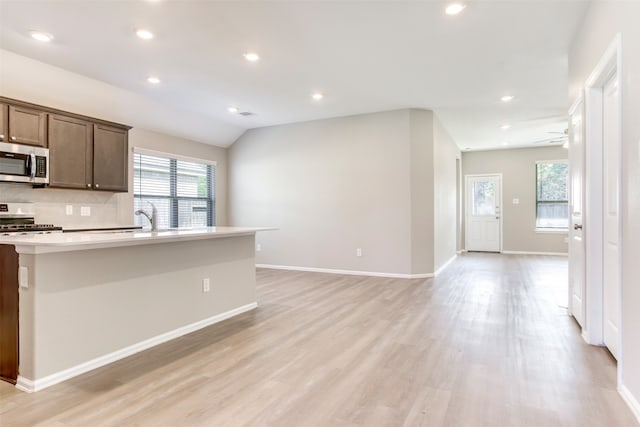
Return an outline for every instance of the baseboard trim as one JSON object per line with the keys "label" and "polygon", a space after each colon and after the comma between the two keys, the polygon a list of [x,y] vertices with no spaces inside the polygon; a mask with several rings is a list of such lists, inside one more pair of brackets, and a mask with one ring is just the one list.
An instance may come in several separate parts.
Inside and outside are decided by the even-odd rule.
{"label": "baseboard trim", "polygon": [[625,402],[629,407],[639,423],[640,423],[640,402],[638,401],[624,384],[620,384],[618,388],[619,393]]}
{"label": "baseboard trim", "polygon": [[504,250],[500,253],[504,254],[521,255],[535,255],[556,256],[568,256],[568,253],[548,252],[542,252],[520,251],[508,251]]}
{"label": "baseboard trim", "polygon": [[33,380],[20,376],[17,378],[16,388],[29,393],[38,391],[87,372],[114,362],[163,343],[235,316],[254,309],[258,306],[257,301],[196,322],[153,337],[124,348],[88,361],[75,366],[39,379]]}
{"label": "baseboard trim", "polygon": [[17,381],[15,387],[20,390],[26,392],[30,393],[34,391],[35,391],[35,386],[34,382],[19,375],[18,376]]}
{"label": "baseboard trim", "polygon": [[455,254],[440,267],[435,271],[434,276],[436,277],[440,275],[457,257],[457,254]]}
{"label": "baseboard trim", "polygon": [[363,276],[377,277],[396,278],[413,279],[422,278],[434,278],[434,273],[416,274],[406,274],[394,273],[376,272],[358,271],[334,269],[317,268],[293,266],[263,264],[256,264],[256,268],[274,269],[281,270],[298,271],[322,273]]}

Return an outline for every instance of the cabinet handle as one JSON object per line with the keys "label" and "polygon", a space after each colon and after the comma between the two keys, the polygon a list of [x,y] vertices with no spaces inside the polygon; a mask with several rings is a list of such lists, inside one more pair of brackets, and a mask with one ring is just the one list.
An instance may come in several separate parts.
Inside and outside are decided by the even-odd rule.
{"label": "cabinet handle", "polygon": [[96,189],[99,188],[99,184],[95,184],[95,187]]}
{"label": "cabinet handle", "polygon": [[93,186],[91,184],[87,184],[87,188],[91,188]]}
{"label": "cabinet handle", "polygon": [[16,136],[11,136],[11,140],[14,141],[16,141],[17,137],[16,139]]}

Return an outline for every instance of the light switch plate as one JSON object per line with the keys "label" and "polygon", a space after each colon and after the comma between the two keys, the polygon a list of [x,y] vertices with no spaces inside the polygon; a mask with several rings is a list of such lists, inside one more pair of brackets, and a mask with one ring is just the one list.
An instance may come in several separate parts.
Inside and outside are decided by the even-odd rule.
{"label": "light switch plate", "polygon": [[73,215],[73,205],[66,205],[65,209],[66,215]]}
{"label": "light switch plate", "polygon": [[82,207],[81,208],[81,216],[91,216],[91,208],[89,207],[84,206]]}
{"label": "light switch plate", "polygon": [[513,204],[515,205],[519,204],[519,200],[518,198],[514,198],[512,201]]}

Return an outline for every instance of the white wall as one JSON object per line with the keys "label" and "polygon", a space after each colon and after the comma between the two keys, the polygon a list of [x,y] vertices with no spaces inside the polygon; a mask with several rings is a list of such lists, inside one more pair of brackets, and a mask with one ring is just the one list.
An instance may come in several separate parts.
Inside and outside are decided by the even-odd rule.
{"label": "white wall", "polygon": [[458,147],[437,116],[434,116],[434,152],[433,150],[434,190],[434,270],[438,270],[456,254],[458,233],[458,223],[456,215],[457,209],[457,198],[458,194],[457,181],[456,159],[461,159],[461,153]]}
{"label": "white wall", "polygon": [[[167,115],[166,120],[181,121],[182,126],[188,127],[192,124],[179,115],[172,115],[172,111],[157,105],[151,105],[149,100],[101,82],[5,51],[0,50],[0,95],[70,112],[131,125],[152,123],[134,112],[146,108]],[[82,227],[120,225],[131,225],[133,221],[133,201],[131,192],[122,194],[77,190],[33,189],[27,184],[0,183],[0,201],[23,202],[36,202],[36,220],[40,223],[50,223],[66,227]],[[134,127],[129,134],[129,147],[138,146],[165,152],[217,161],[216,184],[217,199],[216,214],[218,225],[227,225],[226,170],[227,156],[226,149],[178,137]],[[80,206],[90,206],[92,215],[88,217],[80,217]],[[74,208],[74,214],[70,216],[65,215],[65,206],[71,204]],[[130,161],[130,179],[132,176],[132,165]]]}
{"label": "white wall", "polygon": [[573,42],[569,57],[569,105],[573,102],[580,93],[588,77],[618,32],[622,36],[622,78],[620,84],[622,107],[622,185],[621,189],[622,215],[622,354],[621,364],[623,389],[628,391],[635,402],[636,415],[640,418],[640,341],[638,337],[640,329],[640,265],[637,261],[640,257],[640,224],[637,220],[640,209],[640,119],[640,58],[640,27],[637,22],[640,15],[640,2],[628,1],[593,1],[590,6],[582,26]]}
{"label": "white wall", "polygon": [[[229,148],[229,174],[230,222],[237,226],[252,224],[278,227],[279,231],[257,235],[263,251],[256,253],[256,263],[263,264],[405,274],[411,272],[409,142],[409,110],[387,112],[323,120],[249,130]],[[363,257],[356,257],[356,248],[362,248]]]}
{"label": "white wall", "polygon": [[409,225],[411,240],[411,273],[416,274],[428,272],[434,272],[434,179],[433,156],[434,143],[433,138],[433,112],[426,110],[410,110],[410,141],[410,151],[409,164],[403,166],[408,168],[410,176],[410,190],[411,220]]}
{"label": "white wall", "polygon": [[[429,110],[399,110],[250,130],[229,148],[229,175],[230,223],[239,226],[251,224],[278,227],[279,231],[257,236],[263,251],[257,253],[258,264],[406,275],[430,274],[455,253],[455,160],[458,150],[442,128],[438,129],[439,149],[434,149],[434,115]],[[447,165],[438,169],[438,185],[434,180],[434,154]],[[435,222],[434,196],[438,192],[447,198],[438,204],[438,223]],[[439,227],[440,245],[435,244],[435,227]],[[356,257],[356,248],[362,248],[362,257]]]}
{"label": "white wall", "polygon": [[[540,233],[535,231],[536,219],[536,160],[565,160],[569,157],[567,150],[561,147],[552,147],[528,148],[469,152],[463,152],[462,157],[462,165],[463,175],[502,173],[502,210],[503,232],[503,251],[561,253],[567,253],[568,245],[565,241],[566,233],[558,234]],[[519,199],[519,204],[513,204],[513,199]]]}

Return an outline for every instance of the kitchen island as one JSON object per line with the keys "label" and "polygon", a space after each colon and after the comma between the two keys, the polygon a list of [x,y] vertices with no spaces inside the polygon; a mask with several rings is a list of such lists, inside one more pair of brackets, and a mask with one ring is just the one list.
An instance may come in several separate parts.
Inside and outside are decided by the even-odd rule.
{"label": "kitchen island", "polygon": [[35,391],[112,362],[153,346],[257,307],[255,284],[255,233],[269,228],[209,227],[190,230],[169,230],[156,232],[123,230],[0,237],[0,247],[5,254],[17,254],[16,276],[19,284],[19,366],[16,387],[26,391]]}

